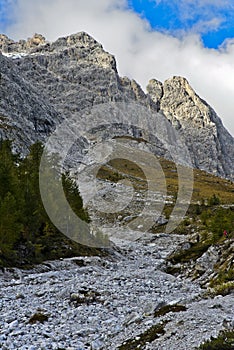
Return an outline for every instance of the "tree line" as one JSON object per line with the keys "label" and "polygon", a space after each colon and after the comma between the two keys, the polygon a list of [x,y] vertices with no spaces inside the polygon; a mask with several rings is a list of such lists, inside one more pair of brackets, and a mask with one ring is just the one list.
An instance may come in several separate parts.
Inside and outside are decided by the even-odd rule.
{"label": "tree line", "polygon": [[[41,261],[48,258],[55,258],[63,256],[68,256],[76,254],[82,255],[94,253],[88,247],[84,247],[71,241],[59,232],[50,220],[43,206],[40,194],[39,183],[39,170],[40,162],[43,151],[43,145],[40,143],[33,144],[30,148],[29,154],[23,159],[18,155],[13,153],[10,140],[0,141],[0,266],[13,265],[23,265]],[[74,212],[84,221],[89,222],[89,217],[87,212],[83,207],[83,202],[76,184],[67,174],[63,174],[62,178],[64,190],[68,201]]]}

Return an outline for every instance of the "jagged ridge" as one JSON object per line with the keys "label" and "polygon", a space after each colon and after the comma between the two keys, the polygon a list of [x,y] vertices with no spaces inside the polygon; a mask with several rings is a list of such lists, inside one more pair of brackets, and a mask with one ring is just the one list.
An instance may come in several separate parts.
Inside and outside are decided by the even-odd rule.
{"label": "jagged ridge", "polygon": [[[32,38],[15,42],[3,35],[0,36],[0,51],[10,59],[12,67],[17,66],[17,74],[19,79],[33,87],[39,96],[43,96],[43,100],[48,100],[49,108],[56,110],[57,114],[66,117],[78,114],[83,108],[97,104],[113,101],[136,101],[154,111],[161,111],[178,131],[185,141],[189,149],[193,166],[220,176],[233,179],[234,167],[233,161],[234,157],[234,139],[223,126],[221,121],[213,109],[194,92],[187,80],[181,77],[174,77],[165,81],[164,84],[154,79],[150,81],[147,90],[148,94],[145,94],[137,83],[127,78],[120,78],[117,72],[115,58],[103,50],[102,46],[85,32],[76,34],[61,38],[50,44],[43,36],[37,34]],[[57,123],[61,120],[57,117],[53,120]],[[45,112],[38,113],[46,118]]]}

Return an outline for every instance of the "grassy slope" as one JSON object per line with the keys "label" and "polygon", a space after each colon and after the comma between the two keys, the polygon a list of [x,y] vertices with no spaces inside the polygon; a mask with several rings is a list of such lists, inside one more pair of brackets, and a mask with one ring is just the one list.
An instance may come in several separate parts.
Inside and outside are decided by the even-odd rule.
{"label": "grassy slope", "polygon": [[[228,180],[213,175],[197,169],[193,169],[194,178],[193,193],[191,203],[187,212],[187,216],[175,231],[175,233],[184,234],[190,234],[196,231],[200,236],[200,241],[192,244],[191,248],[174,254],[169,259],[172,264],[183,263],[187,263],[191,260],[195,261],[213,244],[217,244],[221,251],[222,255],[220,260],[215,267],[217,272],[216,279],[211,281],[211,286],[221,291],[224,286],[224,293],[230,290],[230,285],[234,275],[234,271],[233,264],[229,262],[233,255],[232,248],[232,238],[234,238],[234,232],[229,234],[229,240],[225,240],[222,234],[222,223],[230,221],[233,217],[234,205],[234,183]],[[128,178],[137,189],[147,188],[147,183],[145,177],[140,168],[127,160],[116,159],[109,162],[99,170],[98,175],[99,179],[107,179],[110,181],[116,182],[124,178]],[[178,189],[178,178],[176,165],[172,162],[162,158],[159,158],[166,180],[167,190],[167,194],[173,199],[174,203],[166,204],[164,208],[164,214],[168,218],[174,206]],[[159,226],[155,225],[151,230],[153,232],[162,232],[165,226]],[[214,205],[208,202],[215,196],[220,200],[220,205]],[[220,232],[212,232],[212,227],[216,225],[220,225]],[[209,216],[205,225],[202,221],[204,216]],[[220,222],[215,223],[220,214]],[[170,272],[176,272],[173,267]]]}
{"label": "grassy slope", "polygon": [[[228,180],[224,179],[218,177],[200,170],[194,168],[193,172],[194,176],[194,181],[192,201],[194,203],[210,198],[212,195],[216,194],[221,200],[222,204],[234,204],[234,183]],[[145,178],[139,167],[131,162],[119,159],[110,161],[108,165],[103,166],[98,173],[98,177],[104,179],[115,182],[126,177],[138,184],[139,183],[145,182]],[[178,189],[178,178],[175,163],[172,162],[163,158],[159,158],[159,161],[162,167],[166,181],[168,195],[176,196]]]}

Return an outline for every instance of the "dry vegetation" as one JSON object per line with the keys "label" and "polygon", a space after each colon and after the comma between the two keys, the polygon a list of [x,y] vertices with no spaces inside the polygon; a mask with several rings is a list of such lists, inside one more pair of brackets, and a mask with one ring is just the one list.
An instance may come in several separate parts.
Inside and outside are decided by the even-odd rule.
{"label": "dry vegetation", "polygon": [[[221,178],[200,170],[193,169],[194,179],[192,203],[201,203],[207,200],[214,195],[218,196],[222,204],[234,204],[234,183],[229,180]],[[139,187],[139,185],[143,186],[147,184],[145,175],[140,166],[134,163],[124,159],[114,159],[100,169],[97,176],[101,179],[105,179],[111,181],[116,182],[124,178],[126,178],[133,182],[133,184]],[[158,158],[164,173],[167,187],[167,194],[170,196],[176,196],[178,189],[178,181],[177,168],[174,162],[162,158]]]}

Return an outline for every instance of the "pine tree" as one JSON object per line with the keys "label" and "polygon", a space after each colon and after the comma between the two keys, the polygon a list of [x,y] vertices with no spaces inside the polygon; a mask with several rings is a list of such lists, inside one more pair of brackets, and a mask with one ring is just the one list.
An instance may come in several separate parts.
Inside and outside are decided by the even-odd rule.
{"label": "pine tree", "polygon": [[88,213],[83,207],[83,201],[79,191],[77,183],[72,179],[71,178],[68,173],[64,173],[66,174],[62,174],[62,182],[65,195],[72,209],[78,217],[82,220],[86,222],[90,222],[90,219]]}
{"label": "pine tree", "polygon": [[43,234],[45,227],[49,230],[54,226],[51,224],[43,205],[41,198],[40,190],[39,185],[39,171],[41,158],[43,151],[43,146],[41,143],[37,142],[30,147],[30,151],[29,155],[25,158],[20,166],[21,182],[23,190],[24,203],[23,218],[22,218],[24,225],[24,234],[25,238],[35,241],[37,237]]}
{"label": "pine tree", "polygon": [[19,238],[22,230],[22,225],[20,222],[20,212],[18,207],[17,202],[13,195],[9,191],[5,196],[3,200],[1,201],[0,210],[0,242],[1,246],[9,248],[13,248],[15,244]]}
{"label": "pine tree", "polygon": [[20,210],[22,207],[22,196],[19,177],[18,170],[18,162],[19,160],[17,155],[13,155],[11,151],[11,141],[2,141],[0,144],[0,244],[6,246],[4,247],[12,248],[17,240],[20,236],[22,228],[22,224],[20,222],[20,217],[21,215]]}
{"label": "pine tree", "polygon": [[9,141],[1,141],[0,144],[0,198],[3,199],[9,191],[11,193],[15,193],[19,190],[18,186],[19,184],[18,181],[18,174],[17,163],[18,159],[17,155],[13,155],[11,151],[11,142]]}

